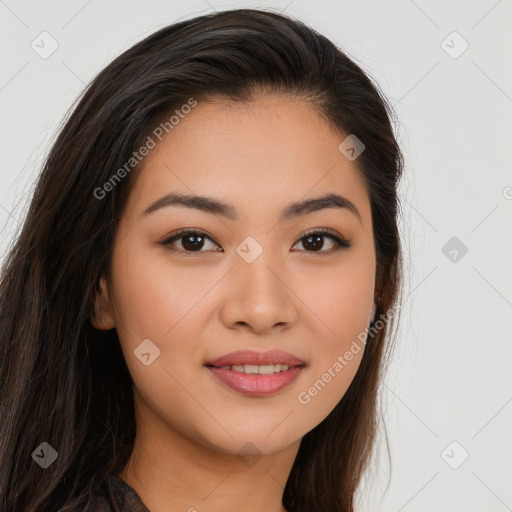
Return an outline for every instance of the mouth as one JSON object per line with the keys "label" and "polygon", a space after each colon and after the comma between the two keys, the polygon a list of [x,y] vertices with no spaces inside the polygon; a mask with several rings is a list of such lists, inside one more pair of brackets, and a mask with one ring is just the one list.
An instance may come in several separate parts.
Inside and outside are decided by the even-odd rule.
{"label": "mouth", "polygon": [[306,366],[305,362],[293,355],[285,352],[275,350],[262,353],[251,351],[239,351],[228,354],[205,364],[210,373],[215,376],[217,381],[238,393],[251,397],[264,397],[272,395],[285,388],[294,382]]}
{"label": "mouth", "polygon": [[278,364],[256,365],[251,364],[239,365],[232,365],[216,366],[207,364],[206,367],[210,368],[214,368],[226,370],[230,370],[235,372],[247,374],[270,375],[283,372],[288,370],[291,368],[302,368],[306,365],[296,365]]}
{"label": "mouth", "polygon": [[[238,371],[246,373],[257,373],[254,368],[255,366],[264,368],[262,373],[266,372],[270,373],[271,367],[273,365],[272,374],[276,368],[278,372],[282,367],[286,367],[305,366],[305,362],[297,356],[281,350],[271,350],[264,352],[259,352],[251,350],[240,350],[229,353],[210,361],[206,361],[206,366],[211,366],[219,368],[233,367]],[[244,370],[240,369],[244,366]]]}

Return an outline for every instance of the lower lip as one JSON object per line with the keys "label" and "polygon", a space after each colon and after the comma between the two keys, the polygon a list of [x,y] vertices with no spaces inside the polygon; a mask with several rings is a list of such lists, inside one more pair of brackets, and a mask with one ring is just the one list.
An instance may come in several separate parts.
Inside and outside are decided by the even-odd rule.
{"label": "lower lip", "polygon": [[207,366],[208,370],[221,381],[232,389],[247,396],[262,397],[271,395],[279,391],[292,383],[298,376],[304,367],[298,366],[291,367],[287,370],[272,374],[248,374],[210,366]]}

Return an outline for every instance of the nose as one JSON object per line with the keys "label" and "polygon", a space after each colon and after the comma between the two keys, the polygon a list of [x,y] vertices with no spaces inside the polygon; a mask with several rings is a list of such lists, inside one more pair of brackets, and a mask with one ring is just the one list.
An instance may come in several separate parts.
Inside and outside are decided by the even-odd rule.
{"label": "nose", "polygon": [[279,330],[284,330],[291,327],[298,315],[294,304],[293,283],[287,283],[285,275],[268,262],[263,252],[253,263],[248,263],[241,258],[235,258],[234,268],[228,275],[229,279],[226,289],[226,298],[221,309],[221,318],[225,326],[232,329],[247,330],[257,334],[263,334]]}

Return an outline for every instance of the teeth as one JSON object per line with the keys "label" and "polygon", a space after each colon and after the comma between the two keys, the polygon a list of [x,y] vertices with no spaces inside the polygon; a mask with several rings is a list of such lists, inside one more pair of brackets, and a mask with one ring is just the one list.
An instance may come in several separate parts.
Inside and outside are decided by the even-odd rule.
{"label": "teeth", "polygon": [[226,369],[230,369],[241,373],[254,374],[271,374],[280,372],[288,370],[290,366],[283,364],[270,364],[261,366],[255,365],[240,365],[222,366],[219,368]]}
{"label": "teeth", "polygon": [[260,374],[269,374],[276,373],[281,371],[281,366],[280,364],[278,365],[270,364],[268,365],[256,366],[256,371]]}

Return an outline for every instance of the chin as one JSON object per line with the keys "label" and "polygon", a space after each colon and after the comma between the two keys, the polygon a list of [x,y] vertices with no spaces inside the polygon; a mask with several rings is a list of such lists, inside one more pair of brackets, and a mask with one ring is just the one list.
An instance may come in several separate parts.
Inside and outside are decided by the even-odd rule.
{"label": "chin", "polygon": [[227,436],[229,439],[215,440],[211,439],[207,442],[211,448],[222,453],[237,455],[241,456],[246,455],[268,455],[282,451],[298,440],[300,441],[301,437],[297,438],[294,436],[284,438],[275,431],[272,432],[280,422],[276,422],[271,429],[265,429],[257,432],[253,429],[249,432],[234,431],[227,428],[233,437]]}

